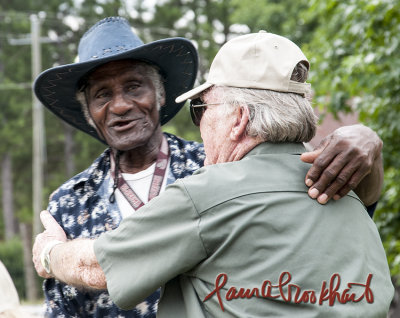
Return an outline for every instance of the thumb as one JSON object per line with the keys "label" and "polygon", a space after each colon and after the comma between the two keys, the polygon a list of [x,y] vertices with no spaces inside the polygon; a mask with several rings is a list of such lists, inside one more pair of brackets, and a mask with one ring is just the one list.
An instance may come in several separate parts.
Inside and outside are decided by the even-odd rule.
{"label": "thumb", "polygon": [[313,163],[316,158],[322,153],[323,149],[324,148],[319,148],[313,151],[307,152],[301,154],[300,158],[303,162],[308,163]]}
{"label": "thumb", "polygon": [[312,164],[315,160],[324,150],[328,144],[329,143],[329,139],[326,137],[323,139],[322,139],[318,146],[312,151],[306,152],[301,155],[300,158],[303,162]]}
{"label": "thumb", "polygon": [[51,230],[60,227],[56,220],[53,217],[47,210],[45,210],[40,213],[40,218],[43,225],[46,230]]}

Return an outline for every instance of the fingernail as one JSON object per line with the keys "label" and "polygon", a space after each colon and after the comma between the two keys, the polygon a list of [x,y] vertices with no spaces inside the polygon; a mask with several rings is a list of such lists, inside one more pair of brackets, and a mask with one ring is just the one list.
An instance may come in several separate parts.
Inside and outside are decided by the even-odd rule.
{"label": "fingernail", "polygon": [[325,194],[323,194],[318,197],[318,201],[320,204],[324,204],[327,203],[328,200],[328,196]]}
{"label": "fingernail", "polygon": [[335,200],[339,200],[341,197],[341,196],[336,194],[336,195],[333,196],[334,201]]}
{"label": "fingernail", "polygon": [[318,197],[319,193],[319,191],[315,188],[311,189],[308,191],[309,196],[314,199]]}
{"label": "fingernail", "polygon": [[313,185],[313,181],[311,179],[307,179],[305,182],[308,187],[311,187]]}

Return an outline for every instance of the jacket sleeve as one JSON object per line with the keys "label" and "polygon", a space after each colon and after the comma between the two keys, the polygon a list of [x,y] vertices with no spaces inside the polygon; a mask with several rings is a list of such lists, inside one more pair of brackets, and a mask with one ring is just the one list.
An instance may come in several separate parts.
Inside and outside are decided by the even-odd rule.
{"label": "jacket sleeve", "polygon": [[123,309],[130,309],[142,300],[154,290],[180,274],[189,270],[206,258],[206,251],[200,236],[199,227],[200,218],[182,182],[179,181],[167,188],[165,192],[131,215],[123,220],[120,226],[115,230],[101,235],[94,245],[96,257],[106,275],[108,290],[114,302]]}

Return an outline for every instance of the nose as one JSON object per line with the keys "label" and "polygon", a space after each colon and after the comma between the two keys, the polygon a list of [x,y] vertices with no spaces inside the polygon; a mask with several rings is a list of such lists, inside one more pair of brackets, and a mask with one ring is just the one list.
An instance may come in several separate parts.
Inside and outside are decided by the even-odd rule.
{"label": "nose", "polygon": [[133,106],[132,101],[125,97],[123,93],[119,92],[118,92],[114,94],[112,99],[110,100],[109,109],[112,113],[116,115],[121,116],[125,115],[129,110],[131,110]]}

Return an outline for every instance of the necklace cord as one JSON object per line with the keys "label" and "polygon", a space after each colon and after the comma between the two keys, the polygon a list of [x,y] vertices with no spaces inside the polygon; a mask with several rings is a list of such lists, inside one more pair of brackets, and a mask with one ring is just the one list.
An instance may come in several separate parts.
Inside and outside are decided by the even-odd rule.
{"label": "necklace cord", "polygon": [[118,187],[119,177],[119,164],[121,151],[117,150],[115,158],[115,170],[114,179],[113,190],[109,198],[109,202],[112,203],[116,202],[115,201],[115,192]]}

